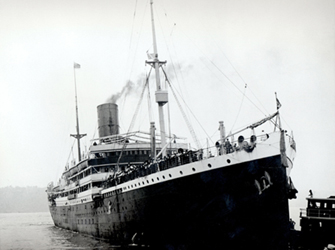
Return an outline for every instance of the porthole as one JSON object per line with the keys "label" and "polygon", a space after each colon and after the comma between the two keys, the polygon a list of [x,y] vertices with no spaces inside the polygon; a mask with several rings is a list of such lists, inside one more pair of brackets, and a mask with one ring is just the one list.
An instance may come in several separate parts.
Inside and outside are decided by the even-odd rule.
{"label": "porthole", "polygon": [[142,181],[142,184],[145,185],[144,181]]}
{"label": "porthole", "polygon": [[158,182],[159,181],[159,177],[157,177]]}
{"label": "porthole", "polygon": [[180,172],[181,176],[183,173],[181,170]]}
{"label": "porthole", "polygon": [[154,179],[152,179],[152,182],[154,182]]}
{"label": "porthole", "polygon": [[147,180],[147,183],[149,183],[149,180]]}
{"label": "porthole", "polygon": [[163,176],[162,176],[164,180],[165,178],[164,174]]}
{"label": "porthole", "polygon": [[208,167],[211,168],[213,166],[210,164],[208,164]]}
{"label": "porthole", "polygon": [[171,173],[170,175],[169,173],[169,177],[172,177]]}
{"label": "porthole", "polygon": [[227,163],[230,163],[232,161],[229,159],[227,159]]}
{"label": "porthole", "polygon": [[191,169],[194,171],[196,171],[196,169],[194,168]]}
{"label": "porthole", "polygon": [[139,181],[138,186],[140,186],[140,182]]}

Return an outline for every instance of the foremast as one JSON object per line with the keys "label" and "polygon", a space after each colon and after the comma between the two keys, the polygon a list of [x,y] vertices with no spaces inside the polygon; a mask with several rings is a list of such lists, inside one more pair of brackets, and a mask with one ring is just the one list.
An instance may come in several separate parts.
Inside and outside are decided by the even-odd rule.
{"label": "foremast", "polygon": [[78,160],[80,163],[81,159],[81,154],[80,143],[80,139],[85,136],[87,135],[85,134],[80,134],[79,129],[79,125],[78,108],[77,95],[76,78],[75,70],[80,68],[80,64],[74,63],[74,77],[75,93],[75,97],[76,115],[76,134],[71,134],[69,135],[77,139],[78,153]]}
{"label": "foremast", "polygon": [[154,52],[153,56],[150,56],[150,60],[146,61],[146,63],[151,65],[155,70],[156,84],[156,90],[155,95],[157,104],[158,104],[159,119],[160,129],[161,139],[162,157],[166,156],[166,140],[165,123],[163,106],[168,102],[168,92],[162,88],[160,81],[160,76],[159,69],[162,65],[166,63],[166,61],[159,61],[158,56],[155,28],[154,22],[153,5],[153,0],[150,1],[151,7],[151,18],[152,24],[153,46]]}

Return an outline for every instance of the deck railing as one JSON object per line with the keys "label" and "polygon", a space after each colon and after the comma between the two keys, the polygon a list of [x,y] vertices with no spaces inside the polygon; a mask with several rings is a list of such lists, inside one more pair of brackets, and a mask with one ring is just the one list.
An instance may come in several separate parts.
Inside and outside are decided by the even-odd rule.
{"label": "deck railing", "polygon": [[309,208],[305,209],[300,209],[300,217],[310,217],[327,218],[331,218],[335,220],[335,209],[328,209],[312,208]]}

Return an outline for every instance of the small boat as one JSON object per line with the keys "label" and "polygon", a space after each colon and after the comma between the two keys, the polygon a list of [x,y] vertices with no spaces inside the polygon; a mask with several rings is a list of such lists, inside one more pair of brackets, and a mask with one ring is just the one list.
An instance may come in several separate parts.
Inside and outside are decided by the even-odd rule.
{"label": "small boat", "polygon": [[334,249],[332,245],[335,244],[335,236],[334,232],[335,222],[335,196],[330,196],[327,198],[313,198],[312,192],[310,197],[306,198],[307,202],[307,207],[300,210],[300,224],[301,228],[300,245],[306,249]]}

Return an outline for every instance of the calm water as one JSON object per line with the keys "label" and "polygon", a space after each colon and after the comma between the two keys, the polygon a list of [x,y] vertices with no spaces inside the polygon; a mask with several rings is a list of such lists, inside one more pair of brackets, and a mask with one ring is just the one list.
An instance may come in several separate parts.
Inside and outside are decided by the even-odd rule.
{"label": "calm water", "polygon": [[54,226],[50,214],[47,212],[43,213],[0,213],[0,250],[14,249],[21,250],[34,249],[101,249],[115,250],[120,248],[115,247],[106,242],[94,238],[58,228]]}
{"label": "calm water", "polygon": [[[0,213],[0,249],[3,250],[11,249],[15,250],[42,249],[40,250],[49,249],[87,249],[106,250],[104,249],[113,250],[121,250],[121,248],[112,245],[105,241],[88,236],[55,227],[52,220],[49,212],[43,213]],[[291,218],[297,222],[296,229],[300,229],[299,224],[298,214],[299,208],[295,210],[291,208]]]}

